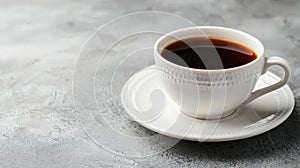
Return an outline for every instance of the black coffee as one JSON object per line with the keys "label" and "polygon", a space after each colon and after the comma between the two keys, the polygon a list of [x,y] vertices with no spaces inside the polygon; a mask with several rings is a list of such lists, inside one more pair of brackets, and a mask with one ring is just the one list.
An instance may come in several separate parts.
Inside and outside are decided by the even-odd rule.
{"label": "black coffee", "polygon": [[187,67],[199,69],[222,69],[231,68],[243,65],[249,63],[257,58],[257,54],[247,47],[239,43],[232,41],[224,39],[216,38],[190,38],[174,42],[170,44],[164,48],[161,54],[165,59],[175,64]]}

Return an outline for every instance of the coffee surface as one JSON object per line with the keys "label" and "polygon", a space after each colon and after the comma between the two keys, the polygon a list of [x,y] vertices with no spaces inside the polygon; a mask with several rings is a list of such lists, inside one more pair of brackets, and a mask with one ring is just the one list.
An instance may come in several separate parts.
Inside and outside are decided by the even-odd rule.
{"label": "coffee surface", "polygon": [[191,38],[177,41],[170,44],[163,49],[161,55],[167,60],[178,65],[198,69],[224,69],[231,68],[243,65],[248,63],[256,59],[257,57],[256,53],[247,47],[242,44],[232,41],[224,39],[216,38]]}

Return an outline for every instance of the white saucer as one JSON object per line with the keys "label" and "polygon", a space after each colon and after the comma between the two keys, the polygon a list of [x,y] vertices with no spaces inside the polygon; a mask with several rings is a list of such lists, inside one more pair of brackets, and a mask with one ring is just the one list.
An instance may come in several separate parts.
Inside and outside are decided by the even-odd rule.
{"label": "white saucer", "polygon": [[[167,136],[182,139],[196,141],[227,141],[241,139],[251,137],[265,132],[277,126],[287,119],[294,107],[294,97],[292,91],[287,85],[277,90],[263,96],[255,100],[249,104],[240,106],[235,113],[218,121],[219,120],[201,120],[192,118],[180,112],[177,105],[163,92],[159,78],[159,73],[153,65],[142,70],[134,75],[127,81],[122,90],[121,97],[123,106],[129,115],[137,122],[143,126],[151,130]],[[265,75],[261,76],[255,88],[256,89],[274,83],[281,79],[274,74],[268,71]]]}

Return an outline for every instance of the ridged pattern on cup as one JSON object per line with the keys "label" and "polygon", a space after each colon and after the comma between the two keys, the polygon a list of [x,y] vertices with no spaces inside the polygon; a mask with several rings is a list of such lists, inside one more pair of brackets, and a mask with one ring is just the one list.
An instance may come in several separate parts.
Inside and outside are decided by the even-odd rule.
{"label": "ridged pattern on cup", "polygon": [[158,59],[157,58],[156,63],[156,64],[162,73],[164,77],[177,83],[184,84],[190,84],[194,85],[196,84],[201,87],[199,88],[212,87],[222,87],[236,85],[243,83],[248,81],[255,80],[260,76],[263,68],[263,63],[264,65],[263,59],[259,60],[260,61],[256,63],[236,71],[227,71],[225,70],[218,73],[210,73],[209,71],[205,72],[194,72],[191,70],[182,70],[171,65],[167,64],[162,61]]}

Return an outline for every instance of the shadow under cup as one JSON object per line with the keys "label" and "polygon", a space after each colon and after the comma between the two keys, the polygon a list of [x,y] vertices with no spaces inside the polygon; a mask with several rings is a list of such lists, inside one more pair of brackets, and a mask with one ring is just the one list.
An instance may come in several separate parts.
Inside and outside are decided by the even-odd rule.
{"label": "shadow under cup", "polygon": [[[244,103],[251,94],[256,82],[263,71],[265,62],[264,57],[264,48],[261,42],[254,37],[246,33],[236,30],[228,28],[209,26],[200,26],[181,29],[167,34],[163,36],[155,43],[154,50],[154,54],[155,64],[161,72],[161,80],[163,89],[172,100],[178,105],[182,112],[192,117],[202,119],[219,119],[227,116],[233,113],[237,107]],[[179,65],[169,61],[162,56],[162,53],[167,46],[179,40],[189,39],[191,38],[207,38],[207,42],[211,38],[218,38],[236,42],[246,46],[256,53],[257,58],[250,62],[243,65],[225,69],[197,69]],[[215,58],[207,58],[200,56],[201,59],[205,65],[210,63],[206,59],[215,59],[214,64],[221,64],[217,67],[223,67],[221,59],[216,50],[213,56]],[[207,65],[208,67],[217,65]]]}

